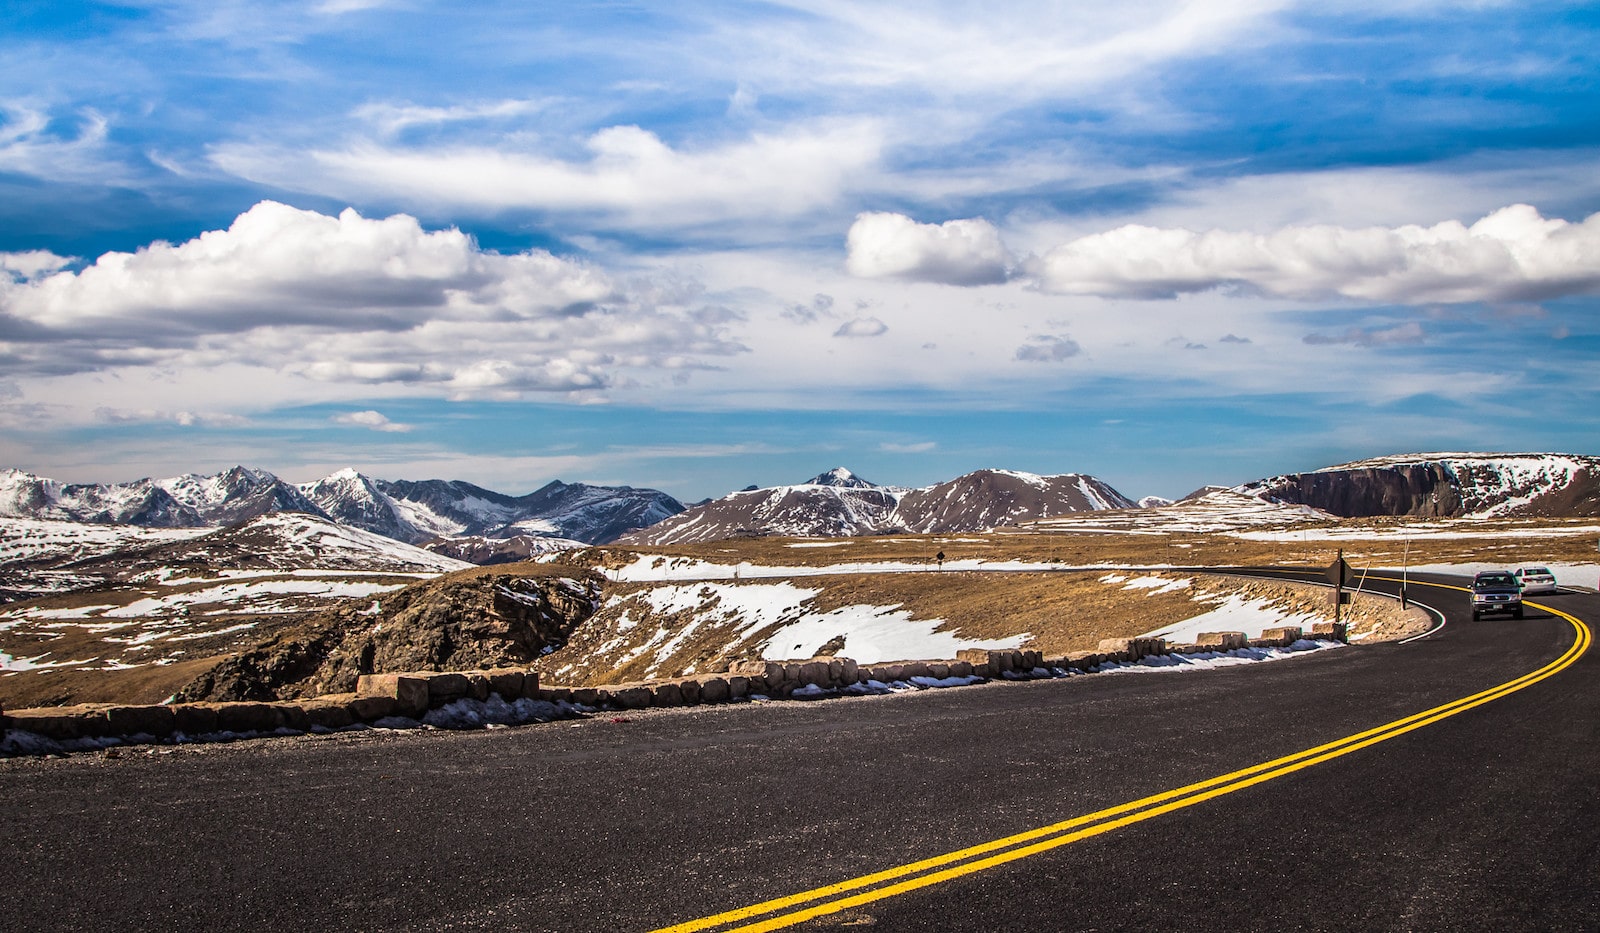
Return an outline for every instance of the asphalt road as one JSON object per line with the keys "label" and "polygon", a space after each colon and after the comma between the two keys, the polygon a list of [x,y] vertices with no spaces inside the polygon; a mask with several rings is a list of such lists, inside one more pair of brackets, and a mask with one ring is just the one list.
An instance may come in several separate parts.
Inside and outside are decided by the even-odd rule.
{"label": "asphalt road", "polygon": [[[668,710],[487,732],[335,736],[0,762],[0,928],[7,930],[652,930],[884,871],[1188,786],[1371,729],[1514,680],[1558,660],[1577,640],[1575,625],[1548,613],[1471,622],[1458,593],[1413,587],[1412,596],[1445,609],[1449,624],[1417,642],[1321,651],[1292,660],[1189,673],[1103,675],[854,699]],[[920,930],[1600,930],[1600,661],[1592,650],[1547,679],[1401,735],[1128,825],[976,871],[977,856],[953,862],[955,877],[890,897],[881,882],[854,890],[864,901],[785,929]],[[1567,593],[1535,601],[1600,622],[1600,595]],[[775,922],[826,897],[761,915]]]}

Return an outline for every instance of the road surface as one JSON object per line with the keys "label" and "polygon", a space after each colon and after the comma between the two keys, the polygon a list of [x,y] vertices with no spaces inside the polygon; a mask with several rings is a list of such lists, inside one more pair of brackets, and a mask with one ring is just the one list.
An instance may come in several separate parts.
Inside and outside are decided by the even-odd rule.
{"label": "road surface", "polygon": [[[484,732],[345,735],[0,762],[0,899],[4,930],[416,930],[645,931],[661,929],[1090,930],[1593,930],[1600,926],[1600,666],[1583,624],[1531,607],[1525,619],[1469,620],[1462,593],[1413,585],[1412,597],[1441,607],[1448,624],[1417,642],[1319,651],[1296,659],[1187,673],[1117,674],[827,701],[749,704],[596,716],[583,721]],[[1600,620],[1600,596],[1570,592],[1534,601],[1582,620]]]}

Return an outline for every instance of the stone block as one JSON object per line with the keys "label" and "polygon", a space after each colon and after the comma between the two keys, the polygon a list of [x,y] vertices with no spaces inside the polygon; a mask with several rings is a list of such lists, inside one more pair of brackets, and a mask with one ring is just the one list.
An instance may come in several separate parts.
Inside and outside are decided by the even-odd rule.
{"label": "stone block", "polygon": [[277,711],[280,726],[286,728],[302,732],[309,730],[311,724],[307,713],[301,703],[296,702],[284,702],[272,704]]}
{"label": "stone block", "polygon": [[927,662],[920,661],[906,661],[902,666],[902,673],[903,677],[908,679],[914,677],[926,677],[930,676],[930,668]]}
{"label": "stone block", "polygon": [[217,715],[217,727],[219,731],[242,733],[253,732],[272,732],[282,725],[281,713],[275,704],[259,702],[222,702],[213,704]]}
{"label": "stone block", "polygon": [[1331,623],[1316,623],[1312,625],[1311,637],[1318,640],[1335,641],[1342,643],[1348,643],[1348,626],[1344,623]]}
{"label": "stone block", "polygon": [[625,709],[641,709],[650,707],[654,699],[654,691],[648,686],[637,684],[629,685],[625,684],[609,688],[610,702]]}
{"label": "stone block", "polygon": [[1260,641],[1276,647],[1286,647],[1301,639],[1303,630],[1298,626],[1286,626],[1264,629]]}
{"label": "stone block", "polygon": [[839,676],[839,683],[847,686],[861,682],[860,669],[858,662],[850,658],[840,658],[841,670]]}
{"label": "stone block", "polygon": [[657,707],[670,707],[684,705],[684,699],[681,688],[677,682],[667,681],[655,684],[650,688],[653,694],[650,705]]}
{"label": "stone block", "polygon": [[329,695],[301,700],[299,705],[306,720],[308,729],[317,728],[335,730],[351,726],[357,720],[351,708],[351,703],[357,698],[349,695]]}
{"label": "stone block", "polygon": [[1197,635],[1195,645],[1203,649],[1228,651],[1248,647],[1249,639],[1245,632],[1208,632]]}
{"label": "stone block", "polygon": [[731,675],[727,678],[729,699],[743,699],[751,694],[750,681],[748,677],[737,675]]}
{"label": "stone block", "polygon": [[571,692],[571,702],[593,708],[601,705],[602,698],[601,691],[596,688],[574,688]]}
{"label": "stone block", "polygon": [[[358,696],[350,699],[346,706],[355,721],[368,723],[392,716],[403,715],[400,702],[393,696]],[[425,707],[421,712],[415,712],[414,715],[420,715],[426,711]],[[408,708],[408,714],[414,711]]]}
{"label": "stone block", "polygon": [[811,661],[796,665],[796,674],[791,680],[797,686],[812,684],[824,687],[830,686],[833,681],[831,674],[831,663],[827,661]]}
{"label": "stone block", "polygon": [[949,676],[963,678],[972,676],[974,672],[974,667],[971,662],[963,660],[957,660],[949,663]]}
{"label": "stone block", "polygon": [[991,663],[992,652],[986,649],[962,649],[957,652],[957,659],[966,662],[971,665],[974,673],[986,677],[993,676],[999,672]]}
{"label": "stone block", "polygon": [[700,681],[696,678],[684,678],[675,681],[684,705],[698,705],[702,699],[702,690]]}
{"label": "stone block", "polygon": [[114,735],[125,735],[146,734],[158,738],[170,735],[174,730],[175,717],[170,707],[164,706],[115,706],[105,710],[110,732]]}
{"label": "stone block", "polygon": [[939,679],[944,679],[950,677],[950,665],[943,662],[936,661],[928,663],[929,674],[928,676]]}
{"label": "stone block", "polygon": [[358,678],[356,694],[361,697],[385,696],[397,701],[396,715],[419,717],[428,711],[431,695],[430,678],[433,674],[384,674],[362,675]]}
{"label": "stone block", "polygon": [[[424,674],[428,688],[428,705],[435,708],[471,696],[474,689],[473,681],[464,673],[452,672]],[[484,684],[485,690],[487,686],[486,680]]]}
{"label": "stone block", "polygon": [[[490,692],[498,694],[507,701],[514,701],[525,696],[525,684],[526,676],[524,671],[515,669],[499,669],[486,672],[488,680]],[[534,687],[537,691],[537,682]]]}
{"label": "stone block", "polygon": [[174,731],[190,735],[202,735],[217,731],[217,715],[214,707],[207,704],[177,704],[170,707],[174,716]]}
{"label": "stone block", "polygon": [[723,702],[730,698],[730,693],[728,681],[724,676],[706,676],[699,679],[700,701],[706,703],[714,703]]}
{"label": "stone block", "polygon": [[10,728],[26,731],[59,741],[102,736],[111,734],[109,721],[104,708],[80,705],[78,706],[23,709],[10,711],[7,716]]}

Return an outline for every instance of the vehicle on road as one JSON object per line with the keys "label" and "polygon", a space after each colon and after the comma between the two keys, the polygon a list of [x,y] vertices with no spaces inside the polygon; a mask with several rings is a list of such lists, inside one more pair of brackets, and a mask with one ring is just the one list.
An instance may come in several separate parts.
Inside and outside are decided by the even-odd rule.
{"label": "vehicle on road", "polygon": [[1556,580],[1551,571],[1544,567],[1524,567],[1516,570],[1512,573],[1521,586],[1523,594],[1548,594],[1556,592]]}
{"label": "vehicle on road", "polygon": [[1516,577],[1509,571],[1484,571],[1476,574],[1472,582],[1470,598],[1473,620],[1479,620],[1484,614],[1508,612],[1518,619],[1523,618],[1522,590]]}

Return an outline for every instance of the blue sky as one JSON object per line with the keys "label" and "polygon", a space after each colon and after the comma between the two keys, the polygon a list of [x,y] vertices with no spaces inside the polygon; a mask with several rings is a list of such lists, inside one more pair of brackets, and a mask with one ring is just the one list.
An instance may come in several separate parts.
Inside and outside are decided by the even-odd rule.
{"label": "blue sky", "polygon": [[658,487],[688,501],[846,466],[878,482],[920,486],[983,467],[1096,474],[1135,498],[1409,450],[1545,450],[1600,454],[1600,6],[1556,3],[1014,3],[1001,12],[967,3],[442,4],[374,1],[22,3],[0,7],[0,463],[69,481],[110,481],[252,464],[304,482],[349,465],[384,478],[460,478],[516,494],[556,480]]}

